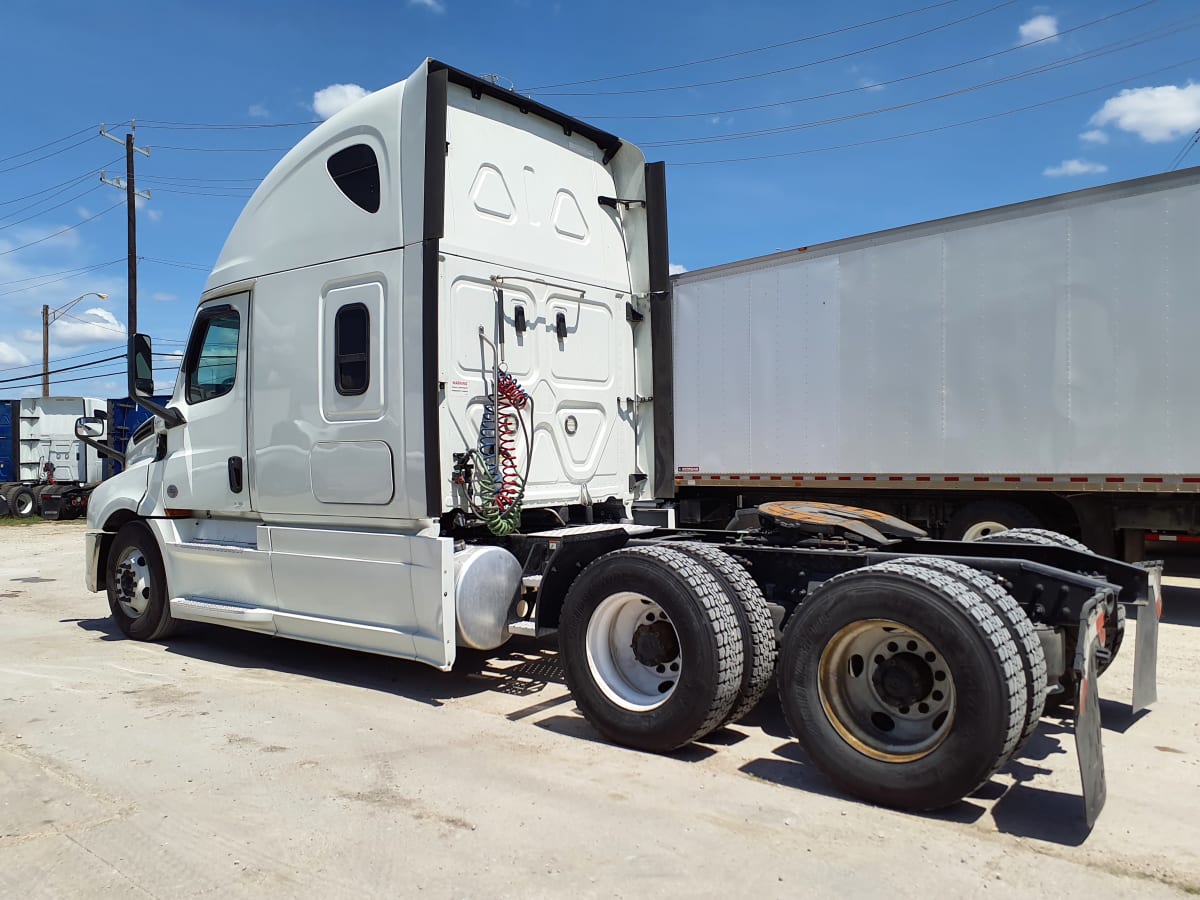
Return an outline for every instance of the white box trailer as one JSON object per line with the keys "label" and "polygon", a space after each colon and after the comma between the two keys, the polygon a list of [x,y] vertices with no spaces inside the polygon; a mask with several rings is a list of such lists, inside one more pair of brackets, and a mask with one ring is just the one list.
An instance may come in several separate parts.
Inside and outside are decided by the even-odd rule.
{"label": "white box trailer", "polygon": [[1087,544],[1113,556],[1118,532],[1126,535],[1133,556],[1146,529],[1200,533],[1200,398],[1195,379],[1196,337],[1200,332],[1200,167],[792,250],[674,276],[674,481],[685,519],[728,518],[731,509],[769,497],[798,496],[884,508],[959,540],[1004,527],[1042,526],[1082,535]]}
{"label": "white box trailer", "polygon": [[567,683],[584,716],[608,739],[645,750],[670,751],[746,715],[778,675],[785,714],[816,763],[847,791],[893,806],[924,809],[954,803],[1012,757],[1036,729],[1049,695],[1075,702],[1087,817],[1093,820],[1104,799],[1096,677],[1121,644],[1123,609],[1138,616],[1134,705],[1153,701],[1158,568],[1129,566],[1065,543],[939,542],[895,518],[843,507],[771,505],[752,529],[698,533],[634,522],[633,504],[652,500],[663,470],[657,437],[669,415],[671,342],[664,168],[621,139],[440,62],[428,59],[407,80],[374,93],[314,128],[266,177],[235,224],[199,302],[174,394],[165,407],[153,401],[150,339],[136,334],[130,344],[131,394],[158,416],[130,445],[121,472],[96,488],[89,505],[84,577],[90,590],[104,590],[118,629],[135,640],[164,640],[185,619],[407,658],[449,670],[460,646],[490,651],[513,637],[557,634]]}

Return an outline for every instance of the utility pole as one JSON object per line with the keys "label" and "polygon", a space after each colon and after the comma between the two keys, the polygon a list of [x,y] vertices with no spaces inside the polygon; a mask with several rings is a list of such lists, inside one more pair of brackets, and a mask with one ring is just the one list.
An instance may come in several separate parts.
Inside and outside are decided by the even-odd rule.
{"label": "utility pole", "polygon": [[131,119],[130,128],[123,141],[105,130],[104,125],[100,125],[100,135],[124,145],[126,153],[126,173],[125,178],[108,179],[102,170],[101,181],[106,184],[126,191],[127,213],[127,278],[128,282],[127,295],[128,300],[127,323],[127,331],[130,338],[137,332],[137,263],[136,240],[136,198],[140,197],[149,200],[151,196],[150,191],[136,192],[135,185],[134,153],[139,153],[149,158],[149,149],[134,147],[134,134],[136,130],[136,122]]}

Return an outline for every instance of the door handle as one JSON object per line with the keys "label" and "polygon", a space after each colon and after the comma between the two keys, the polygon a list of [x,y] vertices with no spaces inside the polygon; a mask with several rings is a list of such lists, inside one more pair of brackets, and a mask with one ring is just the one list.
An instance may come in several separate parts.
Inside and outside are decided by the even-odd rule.
{"label": "door handle", "polygon": [[233,456],[228,459],[228,472],[229,486],[231,491],[236,494],[240,494],[243,489],[243,461],[241,457]]}

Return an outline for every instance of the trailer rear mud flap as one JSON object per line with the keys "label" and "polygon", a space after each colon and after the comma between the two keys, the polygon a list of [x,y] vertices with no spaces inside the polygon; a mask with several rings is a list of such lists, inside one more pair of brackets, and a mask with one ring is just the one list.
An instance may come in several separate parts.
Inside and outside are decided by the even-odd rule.
{"label": "trailer rear mud flap", "polygon": [[1135,715],[1157,701],[1156,673],[1158,632],[1162,609],[1162,563],[1142,564],[1148,571],[1150,585],[1147,599],[1139,601],[1136,610],[1136,636],[1132,698],[1132,711]]}
{"label": "trailer rear mud flap", "polygon": [[1103,757],[1097,650],[1104,645],[1105,616],[1104,611],[1105,594],[1099,593],[1085,605],[1081,618],[1075,665],[1078,687],[1075,710],[1075,742],[1081,777],[1086,824],[1090,830],[1103,808],[1106,798],[1106,784]]}

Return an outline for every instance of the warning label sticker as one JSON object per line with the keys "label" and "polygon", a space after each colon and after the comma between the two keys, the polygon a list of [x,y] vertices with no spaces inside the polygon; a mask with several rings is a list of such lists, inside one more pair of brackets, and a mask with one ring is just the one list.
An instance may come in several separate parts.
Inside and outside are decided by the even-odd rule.
{"label": "warning label sticker", "polygon": [[467,380],[459,379],[454,379],[449,384],[450,393],[459,394],[467,394],[469,391],[469,383]]}
{"label": "warning label sticker", "polygon": [[700,471],[700,467],[696,466],[677,466],[677,471],[681,473],[697,473]]}

